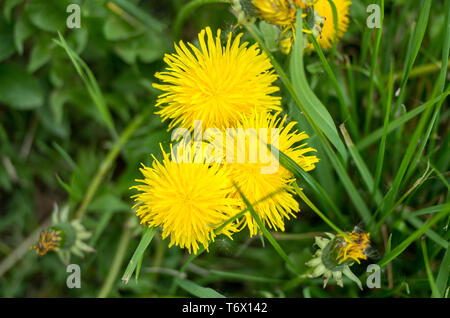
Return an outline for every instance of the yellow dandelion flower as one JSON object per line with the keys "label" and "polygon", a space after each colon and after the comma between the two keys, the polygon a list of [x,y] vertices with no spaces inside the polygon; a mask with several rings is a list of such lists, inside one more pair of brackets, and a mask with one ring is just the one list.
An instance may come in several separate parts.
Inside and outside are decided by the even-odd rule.
{"label": "yellow dandelion flower", "polygon": [[[299,132],[294,128],[295,122],[286,123],[286,117],[281,118],[276,115],[256,113],[249,117],[244,117],[235,129],[228,129],[225,139],[226,146],[225,165],[229,172],[229,176],[236,184],[248,200],[252,203],[256,202],[268,196],[268,198],[256,204],[255,209],[263,223],[268,225],[271,229],[284,231],[284,218],[288,219],[299,211],[299,204],[294,198],[292,184],[294,180],[292,173],[280,165],[275,151],[270,151],[267,145],[272,145],[288,156],[306,171],[313,170],[318,160],[316,156],[306,155],[315,149],[306,147],[306,143],[300,144],[309,136],[304,132]],[[247,226],[251,236],[258,234],[258,224],[248,212],[242,220],[240,229]],[[240,199],[240,196],[236,189],[233,196]]]}
{"label": "yellow dandelion flower", "polygon": [[60,246],[60,243],[61,239],[59,231],[56,231],[51,229],[47,229],[47,230],[42,231],[38,240],[37,244],[31,247],[31,249],[36,249],[36,253],[39,255],[44,255],[51,250],[58,250]]}
{"label": "yellow dandelion flower", "polygon": [[347,232],[347,237],[340,234],[336,236],[340,241],[339,246],[339,250],[337,258],[339,261],[339,263],[343,263],[348,259],[352,259],[360,264],[359,259],[367,260],[366,252],[370,245],[370,233],[353,231],[351,232]]}
{"label": "yellow dandelion flower", "polygon": [[232,40],[231,32],[224,47],[221,42],[221,31],[218,30],[215,39],[211,30],[208,26],[198,34],[200,49],[189,43],[187,47],[182,41],[175,48],[176,54],[166,54],[164,60],[168,66],[165,71],[154,74],[164,84],[154,84],[154,87],[165,92],[158,97],[156,106],[161,109],[157,112],[164,120],[170,120],[169,129],[178,125],[185,128],[193,129],[194,121],[201,120],[204,127],[210,128],[215,127],[219,128],[232,127],[242,114],[249,115],[254,111],[263,112],[274,110],[280,110],[280,97],[271,96],[280,89],[273,84],[277,77],[267,56],[256,44],[249,46],[247,42],[240,43],[241,33]]}
{"label": "yellow dandelion flower", "polygon": [[[317,38],[318,43],[322,49],[327,49],[332,47],[336,37],[336,40],[340,39],[346,31],[348,27],[349,21],[349,8],[351,4],[351,0],[332,0],[336,8],[337,16],[337,28],[338,32],[336,36],[336,30],[335,23],[333,15],[333,10],[328,0],[317,0],[314,4],[314,9],[317,13],[320,18],[322,24],[320,34]],[[309,44],[309,48],[313,48],[312,44]]]}
{"label": "yellow dandelion flower", "polygon": [[[173,148],[171,154],[163,153],[163,159],[161,164],[155,157],[151,168],[143,165],[140,170],[145,179],[135,181],[143,183],[133,187],[142,192],[134,196],[136,202],[137,212],[141,224],[145,224],[150,227],[162,227],[162,234],[163,240],[170,235],[170,242],[169,247],[176,245],[196,254],[201,244],[207,250],[210,241],[214,241],[216,235],[214,230],[236,213],[235,207],[236,200],[228,196],[233,190],[226,171],[220,164],[208,164],[203,161],[197,162],[194,151],[190,154],[186,153],[175,156]],[[218,233],[231,237],[236,227],[234,223],[230,223]]]}
{"label": "yellow dandelion flower", "polygon": [[281,26],[290,26],[295,23],[296,15],[296,9],[289,0],[253,0],[253,5],[254,5],[259,16],[267,22]]}
{"label": "yellow dandelion flower", "polygon": [[301,7],[303,9],[313,6],[317,0],[253,0],[253,5],[255,6],[257,14],[263,19],[268,22],[277,25],[282,26],[286,26],[290,28],[295,27],[297,7]]}

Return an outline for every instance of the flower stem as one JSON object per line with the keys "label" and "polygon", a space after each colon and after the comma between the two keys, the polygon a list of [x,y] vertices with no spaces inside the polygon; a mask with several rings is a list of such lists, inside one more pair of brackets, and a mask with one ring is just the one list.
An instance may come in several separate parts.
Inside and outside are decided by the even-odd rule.
{"label": "flower stem", "polygon": [[146,118],[152,113],[153,109],[151,106],[139,114],[134,119],[125,129],[122,133],[120,137],[116,140],[106,156],[100,165],[98,170],[94,178],[90,184],[81,204],[74,214],[75,218],[79,218],[81,219],[84,215],[88,206],[92,200],[97,190],[105,176],[116,159],[122,148],[127,142],[136,130],[136,129],[140,127]]}
{"label": "flower stem", "polygon": [[100,298],[107,298],[113,286],[115,281],[117,278],[122,264],[125,257],[126,252],[131,239],[131,230],[127,223],[125,227],[122,232],[115,255],[107,277],[103,284],[103,285],[97,297]]}
{"label": "flower stem", "polygon": [[294,181],[293,186],[296,192],[300,197],[317,215],[328,225],[335,231],[340,234],[347,238],[348,238],[347,234],[343,231],[337,226],[320,211],[307,197],[295,182]]}

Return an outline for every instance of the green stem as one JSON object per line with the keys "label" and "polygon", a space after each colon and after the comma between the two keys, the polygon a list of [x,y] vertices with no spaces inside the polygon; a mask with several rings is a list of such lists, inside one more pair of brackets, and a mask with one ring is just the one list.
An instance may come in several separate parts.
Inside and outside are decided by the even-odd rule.
{"label": "green stem", "polygon": [[371,191],[371,199],[374,203],[375,199],[375,195],[381,180],[381,175],[383,166],[385,151],[386,141],[388,133],[388,129],[390,117],[390,112],[392,107],[391,102],[392,104],[393,88],[393,77],[392,75],[393,65],[391,65],[389,81],[388,88],[388,95],[385,110],[385,115],[382,136],[379,149],[378,151],[377,162],[375,177],[374,183],[373,187]]}
{"label": "green stem", "polygon": [[280,256],[286,263],[291,269],[299,275],[303,275],[299,268],[295,265],[282,248],[279,244],[266,228],[251,204],[241,191],[239,187],[234,183],[234,185],[242,199],[246,205],[257,224],[259,229],[271,244]]}
{"label": "green stem", "polygon": [[332,70],[322,50],[315,37],[311,33],[309,36],[310,41],[312,42],[315,49],[330,80],[336,92],[338,99],[340,107],[342,119],[343,122],[348,122],[351,134],[354,139],[359,140],[359,133],[356,125],[351,115],[346,103],[343,91],[337,80],[337,79]]}
{"label": "green stem", "polygon": [[107,277],[98,295],[98,298],[107,298],[119,274],[119,272],[127,251],[127,249],[131,239],[131,230],[127,224],[126,224],[121,236],[119,242],[114,258]]}
{"label": "green stem", "polygon": [[135,118],[125,129],[119,138],[114,143],[112,147],[100,165],[98,170],[94,178],[90,184],[85,195],[81,204],[74,214],[77,219],[83,217],[98,188],[103,180],[106,174],[110,169],[112,165],[115,161],[118,155],[123,147],[127,142],[136,130],[136,129],[140,127],[146,118],[152,113],[153,109],[151,106],[141,113],[135,117]]}
{"label": "green stem", "polygon": [[27,251],[29,251],[30,247],[36,240],[42,230],[50,226],[51,222],[50,216],[47,220],[34,231],[24,240],[22,242],[17,248],[4,259],[2,261],[0,264],[0,278],[18,261],[23,257]]}
{"label": "green stem", "polygon": [[295,182],[294,181],[293,186],[296,192],[300,197],[317,215],[328,225],[335,231],[340,234],[348,238],[346,233],[343,231],[337,226],[320,211],[307,197]]}
{"label": "green stem", "polygon": [[[439,63],[431,63],[418,66],[412,69],[409,76],[410,80],[412,78],[421,77],[428,74],[436,72],[441,71],[442,67],[442,61],[437,62]],[[394,82],[395,82],[399,81],[402,77],[403,71],[399,71],[394,74]],[[448,61],[447,64],[447,69],[450,70],[450,61]]]}
{"label": "green stem", "polygon": [[375,44],[375,48],[373,53],[371,62],[369,88],[366,116],[364,132],[367,134],[370,128],[371,116],[372,118],[373,103],[374,83],[375,71],[377,63],[378,54],[380,46],[383,27],[384,15],[384,0],[381,0],[381,27],[377,28],[376,35]]}

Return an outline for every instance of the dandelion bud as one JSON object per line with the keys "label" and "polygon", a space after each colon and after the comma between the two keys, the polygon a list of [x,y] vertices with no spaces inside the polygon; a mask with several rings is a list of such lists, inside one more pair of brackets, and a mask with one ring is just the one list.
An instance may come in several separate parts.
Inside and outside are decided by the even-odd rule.
{"label": "dandelion bud", "polygon": [[337,285],[343,287],[343,283],[342,276],[344,275],[354,282],[362,289],[362,285],[359,279],[351,272],[350,268],[355,261],[359,264],[361,259],[367,260],[367,251],[370,246],[369,242],[370,233],[352,231],[345,234],[334,235],[330,233],[325,233],[329,238],[315,237],[315,243],[319,248],[316,252],[311,260],[306,263],[306,265],[313,268],[311,276],[316,277],[323,276],[324,282],[324,289],[332,276],[336,281]]}
{"label": "dandelion bud", "polygon": [[69,210],[67,206],[60,211],[56,204],[52,216],[53,225],[47,229],[41,232],[41,234],[36,245],[32,246],[31,249],[36,249],[36,253],[39,255],[43,255],[52,250],[56,251],[58,255],[65,264],[69,262],[71,253],[72,253],[83,258],[83,252],[92,252],[96,250],[82,242],[91,236],[91,234],[84,227],[79,220],[68,221],[68,214]]}

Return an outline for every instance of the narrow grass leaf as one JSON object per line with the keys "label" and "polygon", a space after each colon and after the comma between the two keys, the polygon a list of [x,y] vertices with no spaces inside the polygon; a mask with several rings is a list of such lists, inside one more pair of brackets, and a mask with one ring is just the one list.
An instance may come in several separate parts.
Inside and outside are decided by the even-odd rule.
{"label": "narrow grass leaf", "polygon": [[124,281],[124,283],[128,283],[129,280],[133,274],[135,270],[138,263],[146,249],[152,240],[155,234],[157,229],[156,227],[151,227],[153,228],[146,228],[141,240],[132,257],[128,264],[128,265],[122,278],[122,281]]}
{"label": "narrow grass leaf", "polygon": [[422,239],[421,244],[424,261],[425,266],[428,280],[432,291],[432,295],[436,297],[441,297],[438,290],[431,270],[428,256],[427,247],[425,239]]}
{"label": "narrow grass leaf", "polygon": [[183,289],[191,294],[200,298],[225,298],[225,296],[210,288],[206,288],[199,285],[191,281],[184,279],[178,281],[178,285]]}
{"label": "narrow grass leaf", "polygon": [[116,132],[113,120],[108,108],[103,95],[97,82],[93,74],[89,68],[86,64],[78,55],[74,50],[72,50],[65,40],[61,33],[58,32],[59,40],[54,40],[54,42],[64,49],[72,62],[77,72],[81,78],[100,114],[103,122],[110,131],[111,134],[116,140],[117,136],[117,132]]}
{"label": "narrow grass leaf", "polygon": [[243,200],[252,216],[255,220],[259,228],[262,233],[267,239],[271,244],[280,256],[292,270],[294,270],[297,274],[301,274],[300,270],[297,267],[287,255],[275,239],[265,227],[252,205],[244,195],[238,186],[234,182],[234,185],[242,199]]}
{"label": "narrow grass leaf", "polygon": [[433,296],[441,295],[444,295],[446,289],[448,285],[447,285],[450,269],[450,253],[449,244],[448,244],[446,249],[445,254],[440,265],[438,273],[436,280],[436,285],[438,292],[438,294]]}
{"label": "narrow grass leaf", "polygon": [[443,218],[449,214],[450,210],[450,203],[445,205],[445,206],[441,211],[425,224],[414,232],[407,238],[389,253],[387,253],[379,263],[380,266],[383,267],[393,260],[402,253],[405,249],[422,235],[427,230],[434,225]]}

